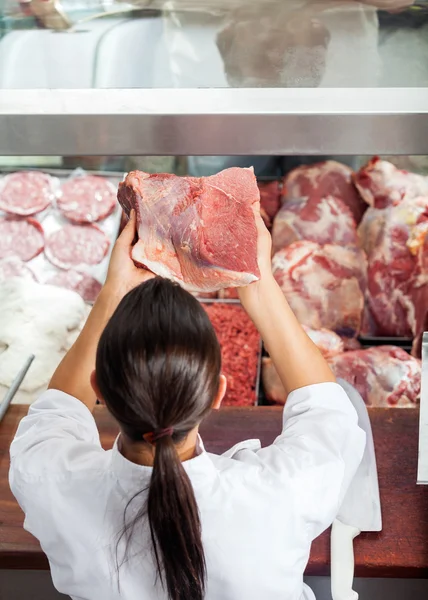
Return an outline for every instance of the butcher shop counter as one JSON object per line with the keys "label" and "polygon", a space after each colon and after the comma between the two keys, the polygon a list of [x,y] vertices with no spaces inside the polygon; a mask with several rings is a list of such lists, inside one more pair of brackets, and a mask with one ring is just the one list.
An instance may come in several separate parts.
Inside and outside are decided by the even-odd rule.
{"label": "butcher shop counter", "polygon": [[[363,534],[355,541],[356,577],[383,577],[428,578],[428,487],[416,485],[418,446],[418,409],[370,409],[377,456],[383,515],[383,531],[379,534]],[[0,569],[48,569],[48,563],[37,541],[22,528],[23,516],[8,487],[9,446],[21,418],[26,414],[28,407],[24,405],[12,405],[0,426]],[[270,444],[281,429],[281,409],[277,407],[225,408],[212,414],[201,429],[206,449],[219,454],[239,441],[250,438],[259,438],[263,445]],[[329,575],[329,534],[325,533],[314,542],[307,570],[307,575]],[[118,428],[104,406],[96,406],[94,414],[99,429],[103,447],[107,449],[112,447]]]}

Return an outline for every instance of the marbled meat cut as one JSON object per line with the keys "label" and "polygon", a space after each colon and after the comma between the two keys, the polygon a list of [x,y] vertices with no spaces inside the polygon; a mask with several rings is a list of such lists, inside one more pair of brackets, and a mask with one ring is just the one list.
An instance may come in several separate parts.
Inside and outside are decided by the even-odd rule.
{"label": "marbled meat cut", "polygon": [[319,199],[330,196],[340,199],[351,211],[356,222],[359,223],[366,208],[353,183],[352,178],[353,172],[350,167],[334,161],[327,161],[309,165],[303,165],[292,171],[285,177],[283,189],[283,201],[304,198],[314,198]]}
{"label": "marbled meat cut", "polygon": [[[285,404],[287,396],[272,360],[269,356],[262,359],[262,381],[266,399],[270,402],[281,404]],[[341,338],[333,332],[325,329],[319,330],[314,330],[307,327],[303,326],[307,334],[317,346],[325,358],[330,358],[343,352],[344,348],[344,344]]]}
{"label": "marbled meat cut", "polygon": [[297,318],[303,324],[313,329],[330,329],[341,335],[352,337],[360,331],[364,302],[364,295],[366,284],[367,261],[364,252],[358,248],[347,248],[337,245],[321,245],[306,241],[299,241],[274,254],[272,265],[273,273]]}
{"label": "marbled meat cut", "polygon": [[273,219],[279,210],[281,205],[281,190],[279,181],[272,181],[268,182],[258,182],[258,186],[260,193],[260,207],[262,218],[269,229],[272,225]]}
{"label": "marbled meat cut", "polygon": [[350,210],[342,201],[332,196],[322,197],[301,198],[289,201],[284,204],[274,219],[272,234],[273,251],[276,252],[299,240],[306,240],[322,244],[357,245],[358,241],[356,223]]}
{"label": "marbled meat cut", "polygon": [[36,281],[36,277],[33,271],[28,267],[26,263],[19,258],[12,255],[11,257],[0,259],[0,282],[4,282],[8,279],[11,279],[15,277],[23,278],[29,280]]}
{"label": "marbled meat cut", "polygon": [[374,157],[354,175],[354,181],[363,199],[372,207],[381,209],[391,205],[399,204],[402,200],[415,198],[421,196],[428,196],[428,177],[421,176],[407,171],[399,169],[390,162]]}
{"label": "marbled meat cut", "polygon": [[424,327],[426,315],[428,311],[428,242],[426,238],[428,231],[428,198],[419,198],[411,200],[403,200],[400,205],[381,210],[369,209],[367,218],[362,223],[362,242],[368,253],[368,284],[367,299],[369,322],[366,326],[367,332],[373,335],[413,337],[420,334]]}
{"label": "marbled meat cut", "polygon": [[7,175],[0,179],[0,210],[10,214],[21,216],[31,216],[44,210],[50,206],[55,199],[59,185],[58,179],[44,173],[36,171],[25,171],[14,173]]}
{"label": "marbled meat cut", "polygon": [[11,217],[0,218],[0,258],[10,257],[12,256],[17,257],[24,261],[29,261],[42,252],[44,247],[44,236],[43,229],[39,222],[32,218],[24,219],[20,219]]}
{"label": "marbled meat cut", "polygon": [[79,224],[96,222],[104,219],[112,213],[117,205],[116,192],[115,186],[105,178],[98,176],[90,175],[74,176],[62,184],[60,197],[58,197],[57,206],[65,217],[72,222]]}
{"label": "marbled meat cut", "polygon": [[260,338],[256,328],[241,306],[227,304],[215,303],[204,307],[212,323],[221,346],[222,354],[222,372],[227,376],[227,389],[224,401],[224,405],[239,406],[250,406],[256,404],[256,392],[258,357],[260,349]]}
{"label": "marbled meat cut", "polygon": [[67,271],[59,271],[45,283],[47,284],[65,288],[76,292],[87,302],[94,303],[100,292],[102,287],[101,283],[89,274],[80,272],[71,269]]}
{"label": "marbled meat cut", "polygon": [[72,225],[70,224],[52,233],[46,240],[45,255],[51,263],[60,268],[66,270],[83,265],[92,265],[99,264],[106,255],[110,244],[109,239],[103,231],[94,225]]}
{"label": "marbled meat cut", "polygon": [[416,407],[419,399],[421,378],[421,362],[407,354],[403,349],[393,346],[380,346],[370,348],[366,350],[360,350],[344,353],[329,359],[329,363],[336,375],[354,386],[359,392],[368,406],[389,407]]}
{"label": "marbled meat cut", "polygon": [[174,280],[190,291],[202,292],[213,291],[226,287],[246,285],[260,278],[257,260],[257,234],[253,206],[259,202],[259,194],[253,169],[230,168],[210,177],[180,177],[168,174],[149,174],[138,171],[130,172],[119,188],[118,199],[127,214],[133,208],[137,211],[139,240],[134,246],[132,256],[135,262],[144,266],[157,274]]}

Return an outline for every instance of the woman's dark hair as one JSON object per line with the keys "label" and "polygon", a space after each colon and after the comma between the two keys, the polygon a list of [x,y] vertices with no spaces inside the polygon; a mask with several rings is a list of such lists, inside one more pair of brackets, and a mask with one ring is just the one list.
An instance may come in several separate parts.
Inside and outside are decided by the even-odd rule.
{"label": "woman's dark hair", "polygon": [[124,519],[124,533],[133,532],[136,524],[147,514],[157,569],[162,585],[166,586],[170,600],[202,600],[205,591],[206,565],[202,543],[200,517],[192,485],[179,457],[176,448],[209,412],[219,388],[221,357],[219,343],[205,310],[193,296],[168,280],[157,277],[140,285],[125,296],[108,323],[99,342],[96,360],[96,374],[98,387],[109,410],[118,422],[124,435],[131,441],[142,442],[144,434],[173,427],[173,435],[163,437],[156,442],[153,470],[149,488],[147,505],[140,510],[131,524],[126,522],[126,509]]}

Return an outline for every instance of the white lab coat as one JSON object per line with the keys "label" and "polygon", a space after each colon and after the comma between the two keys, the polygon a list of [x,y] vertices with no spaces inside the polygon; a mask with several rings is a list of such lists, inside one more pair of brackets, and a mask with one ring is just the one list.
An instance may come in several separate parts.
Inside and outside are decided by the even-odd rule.
{"label": "white lab coat", "polygon": [[[192,482],[200,512],[208,573],[206,600],[307,600],[313,598],[312,591],[302,582],[312,540],[328,527],[336,515],[342,499],[362,457],[366,436],[358,426],[356,413],[344,391],[338,384],[326,383],[300,389],[290,394],[284,412],[282,432],[272,445],[262,449],[258,440],[244,441],[221,456],[207,453],[200,442],[197,456],[183,464]],[[152,469],[129,462],[119,451],[120,439],[109,452],[101,448],[95,421],[86,407],[76,399],[56,390],[49,390],[31,406],[28,414],[21,422],[11,448],[10,486],[25,514],[24,527],[38,539],[49,560],[53,581],[58,590],[76,600],[155,600],[167,597],[156,581],[147,521],[135,530],[129,558],[120,571],[120,596],[118,591],[115,560],[115,544],[122,527],[124,509],[131,496],[148,486]],[[141,507],[147,496],[144,492],[131,504],[131,515]],[[119,544],[119,561],[124,547]]]}

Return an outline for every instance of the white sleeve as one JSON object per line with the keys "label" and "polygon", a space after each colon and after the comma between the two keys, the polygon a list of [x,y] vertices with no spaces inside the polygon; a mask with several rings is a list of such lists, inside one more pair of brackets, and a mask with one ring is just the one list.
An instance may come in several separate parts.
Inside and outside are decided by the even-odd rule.
{"label": "white sleeve", "polygon": [[309,386],[293,391],[289,396],[284,409],[282,433],[271,446],[259,450],[257,454],[265,469],[275,477],[286,481],[287,487],[291,485],[302,518],[306,525],[311,540],[315,538],[331,524],[335,517],[350,483],[361,461],[365,447],[366,434],[358,425],[357,413],[343,389],[337,383],[324,383]]}
{"label": "white sleeve", "polygon": [[86,466],[93,456],[93,452],[102,452],[98,431],[93,416],[85,405],[74,397],[57,390],[48,390],[34,403],[30,407],[28,414],[22,419],[10,448],[11,463],[9,477],[12,492],[17,496],[18,490],[22,488],[24,483],[29,483],[39,481],[43,478],[52,478],[66,475]]}

